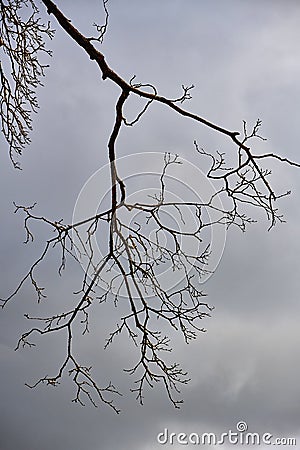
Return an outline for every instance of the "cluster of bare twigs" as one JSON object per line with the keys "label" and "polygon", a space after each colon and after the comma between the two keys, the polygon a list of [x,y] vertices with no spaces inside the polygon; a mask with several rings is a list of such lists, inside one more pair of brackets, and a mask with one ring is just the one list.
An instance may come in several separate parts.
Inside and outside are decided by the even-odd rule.
{"label": "cluster of bare twigs", "polygon": [[[168,336],[157,329],[157,323],[166,322],[175,330],[180,330],[186,342],[196,338],[198,332],[205,331],[201,324],[201,320],[209,315],[212,308],[201,300],[205,294],[201,291],[199,281],[204,272],[209,252],[208,245],[199,253],[202,240],[200,236],[204,227],[211,225],[202,221],[201,208],[207,206],[196,203],[189,206],[195,210],[196,227],[189,231],[173,227],[165,219],[166,209],[173,217],[177,214],[180,222],[184,225],[184,203],[168,202],[165,193],[165,177],[169,166],[179,163],[177,155],[166,154],[160,180],[160,192],[147,204],[123,202],[117,205],[112,219],[112,208],[80,222],[67,225],[34,215],[34,204],[30,207],[16,206],[16,212],[21,211],[25,214],[24,224],[26,232],[26,242],[32,241],[34,237],[30,229],[30,222],[39,221],[49,225],[55,236],[48,240],[40,256],[34,263],[11,295],[3,301],[3,306],[19,292],[26,281],[31,281],[39,302],[45,296],[43,287],[39,286],[35,273],[50,251],[58,245],[61,249],[61,261],[59,273],[65,268],[67,254],[79,262],[87,261],[81,290],[77,293],[79,300],[75,308],[50,317],[32,317],[26,314],[26,318],[41,323],[42,327],[35,326],[20,337],[17,347],[35,345],[30,339],[35,333],[42,334],[67,331],[67,352],[66,357],[56,376],[42,377],[34,386],[40,383],[57,384],[66,369],[75,375],[73,379],[77,387],[77,394],[74,400],[82,403],[82,397],[85,393],[92,403],[97,404],[90,390],[92,390],[104,401],[117,410],[110,400],[105,399],[103,392],[94,381],[86,367],[78,363],[72,352],[72,337],[81,323],[83,335],[89,331],[89,309],[95,301],[102,302],[113,301],[116,307],[121,297],[128,299],[128,313],[123,316],[116,328],[107,338],[106,347],[123,331],[127,332],[130,339],[140,350],[140,358],[136,365],[126,371],[138,375],[136,391],[138,398],[142,402],[145,382],[152,386],[154,382],[163,381],[171,402],[176,406],[181,402],[174,398],[173,391],[178,391],[178,385],[187,383],[186,373],[175,363],[167,364],[162,354],[170,351]],[[95,260],[94,237],[97,231],[106,222],[113,225],[110,230],[109,248],[103,258]],[[172,284],[169,290],[165,289],[160,274],[161,266],[168,266],[175,275],[177,282]],[[122,216],[122,209],[133,215],[137,212],[142,213],[144,217],[139,217],[139,222],[123,221]],[[194,252],[187,253],[183,238],[192,238]],[[103,390],[117,393],[112,384]],[[169,238],[167,242],[161,240],[166,234]]]}
{"label": "cluster of bare twigs", "polygon": [[36,88],[41,84],[41,79],[47,66],[40,61],[40,53],[52,54],[45,47],[44,37],[47,36],[52,39],[54,32],[50,27],[50,22],[46,25],[41,22],[38,9],[33,0],[0,0],[1,13],[0,38],[0,51],[4,57],[0,62],[0,72],[1,90],[0,111],[3,134],[9,145],[9,154],[15,168],[20,168],[14,157],[21,154],[24,147],[30,143],[29,133],[32,128],[31,112],[37,112],[38,104],[36,93]]}
{"label": "cluster of bare twigs", "polygon": [[[99,39],[86,38],[76,29],[51,0],[42,0],[49,14],[53,14],[62,28],[76,41],[99,66],[103,79],[109,78],[120,87],[121,92],[115,106],[115,122],[108,144],[108,150],[111,174],[111,207],[91,217],[69,224],[34,215],[34,206],[26,207],[16,205],[16,212],[21,211],[25,217],[26,243],[34,239],[29,223],[36,221],[47,224],[55,235],[48,239],[40,256],[32,265],[13,293],[1,302],[3,307],[20,292],[26,282],[30,280],[40,302],[45,294],[36,277],[36,271],[52,249],[59,246],[61,250],[60,275],[65,268],[68,255],[85,266],[81,290],[75,294],[78,299],[75,307],[48,317],[26,317],[39,323],[22,335],[16,346],[32,346],[31,337],[35,334],[46,334],[67,331],[66,355],[56,374],[40,378],[32,387],[42,383],[57,385],[66,371],[71,375],[76,386],[75,402],[83,403],[85,395],[95,406],[100,399],[119,412],[111,398],[111,394],[121,394],[110,381],[105,388],[100,388],[92,375],[91,368],[81,364],[73,355],[73,336],[80,327],[83,334],[89,332],[90,307],[97,302],[113,302],[117,308],[120,298],[127,299],[127,313],[120,318],[115,330],[109,334],[105,346],[109,346],[119,334],[125,331],[139,351],[138,363],[125,371],[135,375],[136,386],[133,390],[142,404],[145,385],[153,386],[155,382],[162,382],[173,405],[177,408],[181,402],[176,396],[180,386],[188,382],[187,373],[176,363],[168,363],[165,356],[171,349],[169,336],[161,331],[164,323],[182,334],[187,343],[204,331],[201,320],[209,316],[212,308],[203,298],[200,281],[207,270],[207,263],[211,249],[209,243],[203,245],[203,231],[212,227],[236,225],[243,230],[253,220],[243,212],[243,206],[257,207],[265,211],[270,222],[270,228],[283,219],[274,206],[274,201],[283,195],[275,195],[268,178],[271,172],[259,166],[260,161],[271,157],[300,168],[299,164],[273,154],[255,155],[247,143],[254,138],[263,139],[259,134],[260,120],[256,123],[249,134],[244,121],[243,138],[239,140],[239,132],[227,130],[183,109],[179,104],[191,98],[190,91],[194,86],[182,86],[183,94],[174,100],[159,96],[155,87],[150,84],[134,83],[134,77],[127,83],[108,66],[102,53],[93,46],[92,40],[102,41],[108,24],[107,0],[103,2],[106,14],[105,25],[98,29]],[[167,172],[181,161],[177,155],[165,154],[158,182],[159,192],[146,202],[130,203],[125,182],[118,175],[115,149],[120,130],[123,125],[134,126],[153,102],[157,102],[230,138],[236,151],[236,166],[227,168],[224,154],[219,152],[214,155],[202,149],[194,142],[196,151],[203,157],[212,159],[207,177],[219,185],[206,202],[169,201],[165,184]],[[37,104],[30,86],[36,87],[43,68],[33,56],[44,48],[40,33],[52,35],[50,28],[39,25],[36,8],[31,0],[34,12],[26,27],[13,8],[15,28],[14,35],[9,28],[9,16],[1,0],[6,40],[5,48],[12,63],[25,61],[25,75],[15,74],[16,93],[14,97],[5,77],[2,90],[9,94],[3,104],[7,107],[5,135],[11,150],[19,151],[29,141],[18,117],[22,117],[26,125],[30,129],[29,115],[22,109],[23,101],[29,102],[34,110]],[[147,99],[146,104],[134,120],[127,121],[123,109],[132,94]],[[97,232],[100,228],[108,231],[105,253],[99,258],[95,249]],[[166,288],[160,275],[167,266],[169,271],[165,279],[175,275],[177,281]],[[191,229],[186,226],[186,206],[193,215],[195,226]],[[18,39],[22,39],[25,50],[13,52],[12,38],[16,40],[18,49]],[[212,222],[206,211],[213,211],[217,214]],[[26,31],[35,30],[33,34],[22,35],[22,25]],[[169,219],[177,217],[176,227]],[[17,105],[16,116],[12,112],[13,105]],[[140,213],[138,222],[131,218]],[[224,201],[222,207],[219,200],[223,195]],[[20,4],[14,1],[15,9]],[[16,132],[15,121],[19,128]]]}
{"label": "cluster of bare twigs", "polygon": [[226,167],[225,154],[217,151],[214,155],[199,147],[195,140],[194,145],[197,152],[202,155],[205,155],[211,159],[211,165],[207,175],[209,179],[222,181],[223,187],[218,191],[218,195],[223,196],[224,195],[231,200],[232,208],[228,208],[226,220],[227,226],[234,224],[238,226],[244,232],[247,224],[256,221],[244,213],[240,214],[240,204],[250,205],[261,209],[266,213],[267,219],[270,223],[269,230],[275,225],[277,221],[284,222],[283,217],[275,206],[275,201],[280,198],[290,194],[290,191],[277,195],[273,190],[269,182],[269,176],[273,173],[268,169],[264,169],[259,166],[259,162],[269,158],[278,159],[296,167],[300,167],[298,163],[293,162],[274,154],[263,154],[257,155],[252,152],[251,148],[245,145],[248,140],[255,138],[265,140],[267,140],[258,134],[262,121],[258,119],[249,135],[247,129],[247,124],[243,120],[243,129],[244,137],[238,148],[236,164],[234,167]]}

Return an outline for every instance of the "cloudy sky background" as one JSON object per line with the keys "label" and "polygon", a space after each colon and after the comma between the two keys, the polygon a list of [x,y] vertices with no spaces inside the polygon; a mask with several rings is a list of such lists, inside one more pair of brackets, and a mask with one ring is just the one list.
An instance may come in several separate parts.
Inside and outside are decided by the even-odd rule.
{"label": "cloudy sky background", "polygon": [[[160,388],[147,392],[144,407],[140,406],[129,391],[132,380],[121,370],[128,365],[132,348],[124,335],[106,352],[102,351],[104,338],[117,319],[117,312],[106,305],[96,308],[92,326],[94,333],[78,342],[78,347],[87,360],[93,362],[100,379],[111,379],[125,393],[117,405],[123,410],[118,416],[106,406],[80,408],[72,403],[73,385],[66,376],[59,388],[43,387],[32,390],[23,385],[47,373],[55,373],[64,349],[64,341],[58,337],[36,339],[37,348],[13,352],[18,336],[29,327],[23,313],[44,314],[72,301],[72,292],[80,286],[82,271],[71,263],[63,278],[57,276],[57,254],[39,272],[41,283],[47,287],[48,301],[38,308],[29,285],[0,314],[1,407],[0,434],[1,449],[73,449],[102,450],[162,448],[156,441],[156,435],[166,427],[173,432],[225,432],[242,419],[248,423],[249,431],[272,433],[277,437],[300,437],[299,336],[299,222],[300,175],[298,169],[274,163],[273,187],[279,192],[292,188],[292,195],[277,203],[288,221],[267,233],[268,225],[263,216],[243,234],[237,228],[229,231],[223,256],[216,272],[205,285],[209,302],[216,308],[211,319],[204,322],[208,332],[187,347],[178,337],[172,357],[188,370],[193,381],[181,391],[185,402],[180,411],[174,409]],[[179,95],[181,84],[195,84],[192,101],[186,104],[187,108],[229,129],[241,130],[242,120],[252,123],[258,118],[263,120],[262,134],[269,139],[258,147],[299,161],[300,41],[300,7],[298,1],[189,1],[177,0],[158,2],[109,0],[110,24],[102,49],[110,66],[128,81],[135,73],[138,81],[153,83],[161,94],[173,98]],[[50,45],[54,52],[43,89],[39,90],[40,112],[35,118],[31,145],[21,158],[22,172],[13,169],[2,141],[0,186],[1,216],[1,296],[7,295],[37,255],[50,230],[34,227],[38,238],[34,244],[25,247],[21,215],[14,215],[12,202],[28,205],[37,202],[37,213],[70,222],[77,197],[83,185],[95,171],[107,163],[106,143],[113,125],[114,107],[119,91],[110,81],[103,82],[96,65],[56,26],[56,37]],[[235,151],[226,138],[178,116],[162,106],[154,106],[135,127],[123,129],[117,148],[119,158],[133,153],[172,151],[197,165],[193,139],[208,150]],[[78,28],[90,36],[93,21],[103,23],[101,1],[62,1],[57,3]],[[140,106],[133,102],[128,112],[132,114]]]}

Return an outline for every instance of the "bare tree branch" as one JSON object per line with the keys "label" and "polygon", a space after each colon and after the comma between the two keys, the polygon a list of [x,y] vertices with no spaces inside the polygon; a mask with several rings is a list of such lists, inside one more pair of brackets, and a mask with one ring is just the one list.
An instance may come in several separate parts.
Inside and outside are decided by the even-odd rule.
{"label": "bare tree branch", "polygon": [[[115,107],[115,119],[107,144],[111,181],[110,208],[70,224],[33,214],[35,205],[27,207],[15,205],[16,211],[24,214],[25,243],[30,244],[35,238],[30,224],[38,222],[48,227],[51,234],[39,256],[10,295],[0,300],[3,308],[20,293],[26,282],[30,282],[39,302],[46,297],[45,289],[38,284],[36,271],[45,261],[52,249],[59,247],[61,254],[58,270],[60,276],[66,268],[68,256],[85,267],[80,290],[75,293],[75,306],[68,310],[61,310],[49,317],[25,317],[36,324],[20,336],[16,348],[36,345],[31,340],[36,335],[61,334],[66,343],[65,355],[55,375],[44,375],[29,387],[35,387],[41,384],[57,386],[66,372],[71,376],[76,390],[73,401],[83,405],[86,399],[96,407],[99,401],[108,405],[118,413],[119,409],[115,406],[114,397],[121,394],[111,381],[100,387],[92,373],[92,368],[78,361],[73,352],[73,336],[79,332],[84,335],[90,332],[91,305],[110,301],[116,308],[125,298],[126,310],[105,342],[106,349],[125,331],[138,353],[137,361],[125,371],[134,377],[134,391],[139,402],[143,404],[145,387],[161,383],[174,407],[178,408],[182,401],[179,397],[180,387],[188,383],[187,373],[175,362],[169,361],[172,348],[168,330],[179,332],[187,344],[204,332],[203,319],[209,318],[213,308],[204,300],[206,295],[201,288],[201,280],[210,270],[208,264],[211,252],[211,242],[205,236],[205,231],[233,225],[245,231],[247,224],[256,221],[247,214],[249,209],[258,208],[266,213],[270,228],[284,219],[274,204],[277,199],[290,193],[276,194],[269,180],[272,171],[260,167],[260,161],[272,158],[296,167],[300,164],[272,153],[256,155],[249,144],[257,139],[265,140],[259,133],[261,121],[257,120],[250,133],[244,120],[242,138],[238,131],[231,131],[179,106],[191,97],[192,86],[182,85],[182,94],[173,100],[160,95],[151,83],[136,83],[134,76],[128,82],[110,68],[101,52],[93,45],[94,41],[102,42],[108,26],[107,0],[103,0],[105,22],[103,26],[95,25],[100,36],[93,38],[83,36],[51,0],[41,0],[63,29],[99,66],[103,80],[109,79],[121,88]],[[205,176],[215,184],[215,190],[203,201],[175,201],[169,198],[167,186],[169,172],[182,163],[179,156],[166,153],[157,180],[158,192],[139,202],[130,202],[124,179],[118,174],[116,146],[122,125],[133,127],[156,101],[180,115],[197,122],[231,139],[236,159],[233,166],[227,166],[225,153],[219,152],[214,154],[203,149],[194,140],[194,148],[200,158],[209,158],[211,164]],[[30,142],[28,132],[31,128],[31,118],[27,108],[36,111],[37,103],[34,91],[44,73],[44,67],[36,57],[41,52],[51,53],[44,46],[43,35],[54,36],[50,26],[41,25],[35,1],[0,0],[2,19],[0,44],[12,65],[15,91],[2,66],[0,70],[2,87],[1,114],[5,137],[9,145],[11,158],[17,168],[11,152],[21,153],[22,148]],[[135,95],[145,100],[145,104],[133,120],[125,119],[123,106]],[[96,232],[107,229],[106,250],[100,258],[96,250]],[[32,14],[26,22],[17,14],[22,5],[31,8]],[[166,267],[169,277],[176,280],[169,287],[162,279],[161,273]],[[191,226],[186,207],[193,218]],[[175,226],[170,217],[177,218]]]}
{"label": "bare tree branch", "polygon": [[[50,27],[50,22],[46,25],[41,22],[38,8],[32,0],[0,0],[1,23],[0,28],[0,51],[4,58],[0,62],[0,73],[1,91],[0,110],[2,131],[9,146],[9,153],[11,160],[16,168],[20,167],[14,156],[21,155],[23,148],[30,143],[29,133],[32,128],[31,112],[38,112],[38,101],[35,93],[38,86],[42,84],[41,79],[45,74],[45,68],[49,66],[40,62],[40,54],[45,53],[51,55],[50,51],[45,48],[44,37],[48,36],[51,40],[55,33]],[[26,13],[28,19],[22,19]]]}

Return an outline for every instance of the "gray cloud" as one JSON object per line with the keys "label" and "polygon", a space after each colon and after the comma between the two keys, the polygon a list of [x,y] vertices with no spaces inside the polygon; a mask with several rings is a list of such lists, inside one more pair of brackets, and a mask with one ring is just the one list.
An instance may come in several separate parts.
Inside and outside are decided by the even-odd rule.
{"label": "gray cloud", "polygon": [[[269,431],[277,435],[299,435],[299,375],[298,350],[299,330],[297,319],[299,312],[299,175],[297,170],[275,164],[273,180],[279,190],[293,189],[292,196],[277,202],[288,222],[269,232],[264,217],[254,214],[260,221],[243,234],[237,230],[229,230],[224,256],[214,276],[204,285],[210,303],[216,307],[211,319],[204,320],[208,332],[188,347],[176,336],[171,358],[180,361],[192,377],[191,384],[181,390],[185,403],[180,411],[172,409],[163,390],[159,388],[147,391],[144,408],[139,406],[130,390],[132,379],[121,371],[133,359],[134,351],[124,334],[109,350],[103,351],[103,343],[119,312],[104,304],[95,309],[91,335],[77,343],[82,358],[95,363],[95,374],[103,385],[110,379],[125,392],[118,402],[123,412],[119,417],[104,406],[82,408],[70,402],[75,393],[67,376],[58,388],[47,387],[30,390],[23,383],[56,370],[64,349],[64,339],[37,340],[38,348],[13,351],[18,336],[29,326],[22,314],[52,312],[61,302],[72,303],[72,293],[80,284],[81,271],[71,264],[61,279],[56,272],[58,255],[55,251],[40,273],[43,285],[47,287],[48,299],[38,307],[29,286],[0,313],[1,398],[0,445],[2,450],[27,449],[138,449],[161,448],[156,442],[156,434],[168,426],[174,431],[221,432],[234,427],[239,419],[246,420],[252,431]],[[258,144],[258,151],[273,151],[299,161],[298,143],[299,67],[298,55],[300,7],[297,2],[190,1],[145,2],[110,0],[110,29],[102,47],[108,62],[128,80],[135,73],[138,81],[155,83],[161,93],[173,97],[178,95],[182,83],[195,83],[193,100],[186,107],[232,129],[241,129],[242,118],[252,123],[259,117],[263,120],[263,133],[269,140]],[[9,291],[40,251],[42,239],[49,236],[49,231],[36,227],[37,242],[24,248],[21,216],[13,214],[12,201],[28,204],[38,201],[37,212],[53,218],[71,220],[75,201],[84,183],[100,167],[107,163],[106,145],[113,123],[114,106],[119,90],[108,81],[102,82],[97,68],[59,29],[53,44],[54,56],[43,87],[39,93],[41,110],[35,119],[31,145],[21,158],[22,172],[14,172],[3,150],[1,159],[1,296]],[[231,144],[223,138],[157,105],[132,129],[123,130],[117,148],[118,156],[147,151],[174,151],[196,164],[201,164],[193,149],[193,139],[208,150],[232,151]],[[102,21],[100,2],[67,2],[59,2],[74,23],[89,33],[96,13]],[[133,104],[129,113],[136,111],[137,105]]]}

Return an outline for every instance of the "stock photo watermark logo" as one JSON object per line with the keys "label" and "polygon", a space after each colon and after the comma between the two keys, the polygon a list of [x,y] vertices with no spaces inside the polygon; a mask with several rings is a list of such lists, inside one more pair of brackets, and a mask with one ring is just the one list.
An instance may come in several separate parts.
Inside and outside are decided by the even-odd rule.
{"label": "stock photo watermark logo", "polygon": [[[118,205],[116,212],[115,231],[116,241],[114,250],[126,268],[126,259],[135,255],[137,264],[156,271],[156,281],[167,291],[178,286],[184,277],[193,277],[196,270],[200,273],[199,284],[205,283],[215,271],[221,259],[224,249],[226,237],[226,229],[222,215],[224,210],[220,196],[209,179],[200,169],[190,162],[176,155],[152,152],[127,155],[116,160],[117,174],[126,188],[126,197],[124,202]],[[77,199],[73,214],[73,223],[83,223],[81,227],[73,231],[73,238],[78,258],[86,274],[92,279],[108,251],[108,241],[102,238],[109,233],[111,225],[110,209],[111,205],[111,166],[107,164],[95,172],[84,185]],[[99,277],[98,286],[119,296],[126,295],[126,287],[118,282],[118,268],[113,264]],[[90,221],[85,225],[86,218],[99,216],[106,210],[108,216],[104,216],[92,226]],[[122,243],[125,250],[122,255]]]}
{"label": "stock photo watermark logo", "polygon": [[166,427],[162,432],[158,433],[156,439],[159,444],[164,445],[168,444],[171,445],[204,445],[209,446],[226,445],[257,446],[262,445],[297,446],[296,438],[286,437],[274,437],[274,435],[268,432],[262,433],[252,432],[248,431],[248,424],[244,421],[238,421],[234,430],[229,429],[228,431],[217,434],[212,432],[205,432],[201,433],[193,432],[189,433],[179,432],[178,433],[172,432]]}

